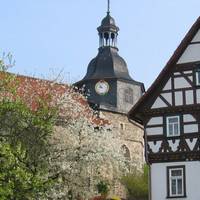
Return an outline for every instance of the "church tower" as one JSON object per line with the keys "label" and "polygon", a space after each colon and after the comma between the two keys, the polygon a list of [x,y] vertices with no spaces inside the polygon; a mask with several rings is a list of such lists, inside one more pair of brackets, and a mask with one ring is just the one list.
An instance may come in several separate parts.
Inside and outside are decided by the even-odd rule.
{"label": "church tower", "polygon": [[[127,114],[132,107],[137,102],[144,92],[144,87],[143,83],[138,82],[132,79],[128,71],[127,65],[124,59],[119,55],[117,45],[117,40],[119,29],[115,22],[114,18],[110,16],[109,1],[108,2],[108,9],[107,14],[103,19],[100,26],[97,28],[99,37],[99,47],[97,56],[91,60],[88,66],[86,74],[83,79],[74,84],[87,94],[88,101],[93,108],[97,110],[100,116],[110,121],[112,125],[112,130],[115,134],[117,139],[120,143],[119,149],[123,150],[125,158],[134,163],[138,168],[142,167],[144,163],[143,127],[135,122],[127,119]],[[112,179],[113,186],[112,189],[113,194],[119,195],[121,197],[126,198],[126,192],[120,182]]]}
{"label": "church tower", "polygon": [[142,83],[133,80],[129,74],[126,62],[118,53],[117,40],[119,29],[115,22],[114,18],[112,18],[110,14],[109,5],[106,17],[102,20],[101,25],[97,28],[99,36],[99,47],[97,56],[93,59],[89,63],[85,77],[80,81],[75,84],[79,88],[84,87],[86,95],[88,93],[88,101],[92,104],[97,105],[98,109],[108,111],[126,114],[130,109],[137,101],[140,97],[144,91],[144,87]]}

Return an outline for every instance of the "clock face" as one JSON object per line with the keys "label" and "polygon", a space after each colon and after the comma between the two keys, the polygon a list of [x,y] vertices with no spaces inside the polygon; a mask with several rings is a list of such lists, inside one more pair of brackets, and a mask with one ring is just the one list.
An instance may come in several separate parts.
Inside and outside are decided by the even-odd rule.
{"label": "clock face", "polygon": [[100,95],[105,95],[109,90],[109,85],[106,81],[102,80],[100,80],[100,81],[96,83],[95,87],[95,91]]}

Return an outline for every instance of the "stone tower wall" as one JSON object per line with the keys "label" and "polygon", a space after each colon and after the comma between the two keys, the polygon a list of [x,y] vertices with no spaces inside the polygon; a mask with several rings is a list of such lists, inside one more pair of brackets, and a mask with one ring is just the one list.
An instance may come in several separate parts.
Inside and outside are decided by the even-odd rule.
{"label": "stone tower wall", "polygon": [[[133,123],[128,120],[127,116],[122,114],[103,111],[100,111],[100,116],[109,120],[112,124],[113,130],[119,138],[121,146],[126,145],[130,152],[131,161],[134,162],[137,169],[141,169],[144,164],[145,160],[144,157],[144,145],[143,134],[144,134],[142,126],[136,123]],[[126,193],[125,189],[121,183],[117,182],[116,182],[112,192],[117,195],[121,197],[126,198]]]}
{"label": "stone tower wall", "polygon": [[113,128],[113,131],[117,133],[115,134],[118,134],[119,138],[121,141],[121,145],[125,145],[129,148],[131,156],[131,158],[133,161],[135,160],[138,167],[142,166],[144,163],[144,145],[143,134],[144,134],[142,126],[136,123],[133,124],[133,123],[129,121],[126,115],[116,113],[106,112],[101,111],[101,112],[100,116],[105,118],[109,120],[112,124]]}

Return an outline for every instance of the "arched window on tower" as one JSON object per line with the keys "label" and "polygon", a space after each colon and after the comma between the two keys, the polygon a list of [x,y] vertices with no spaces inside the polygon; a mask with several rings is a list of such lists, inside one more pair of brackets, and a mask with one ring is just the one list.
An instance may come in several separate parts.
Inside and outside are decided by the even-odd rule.
{"label": "arched window on tower", "polygon": [[130,154],[130,150],[129,149],[126,145],[122,145],[121,148],[123,154],[126,160],[129,161],[131,160]]}
{"label": "arched window on tower", "polygon": [[128,88],[124,90],[124,101],[127,103],[133,104],[133,90],[134,89]]}
{"label": "arched window on tower", "polygon": [[104,41],[103,34],[104,33],[100,33],[99,36],[99,47],[101,47],[105,44],[102,43],[104,42],[103,39]]}
{"label": "arched window on tower", "polygon": [[105,31],[104,36],[105,41],[104,46],[109,46],[109,34],[110,33],[106,32]]}
{"label": "arched window on tower", "polygon": [[125,159],[125,163],[127,167],[127,168],[129,171],[129,173],[131,169],[130,164],[131,159],[130,155],[130,151],[128,147],[126,145],[122,145],[121,148],[121,150],[123,154]]}
{"label": "arched window on tower", "polygon": [[112,41],[111,46],[115,47],[116,43],[115,42],[115,34],[113,33],[111,33],[111,37]]}

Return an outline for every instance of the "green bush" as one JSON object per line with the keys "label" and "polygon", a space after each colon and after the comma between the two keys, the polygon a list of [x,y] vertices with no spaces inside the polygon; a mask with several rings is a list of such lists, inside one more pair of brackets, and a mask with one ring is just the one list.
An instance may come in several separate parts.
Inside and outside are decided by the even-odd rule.
{"label": "green bush", "polygon": [[49,158],[48,159],[49,152],[48,137],[52,134],[55,116],[53,109],[47,106],[46,102],[38,98],[40,107],[36,110],[33,110],[26,102],[22,97],[17,94],[18,81],[14,75],[5,72],[6,67],[3,61],[0,59],[0,135],[0,200],[29,200],[38,199],[44,197],[44,199],[46,190],[50,188],[54,181],[48,174]]}
{"label": "green bush", "polygon": [[128,194],[129,199],[134,200],[132,199],[143,200],[147,200],[148,198],[148,166],[145,165],[143,169],[143,171],[133,170],[135,171],[130,174],[127,174],[129,175],[123,177],[122,180],[123,185],[126,187]]}
{"label": "green bush", "polygon": [[104,181],[101,181],[96,185],[98,193],[102,194],[100,195],[104,195],[108,194],[109,190],[109,184],[108,183]]}

